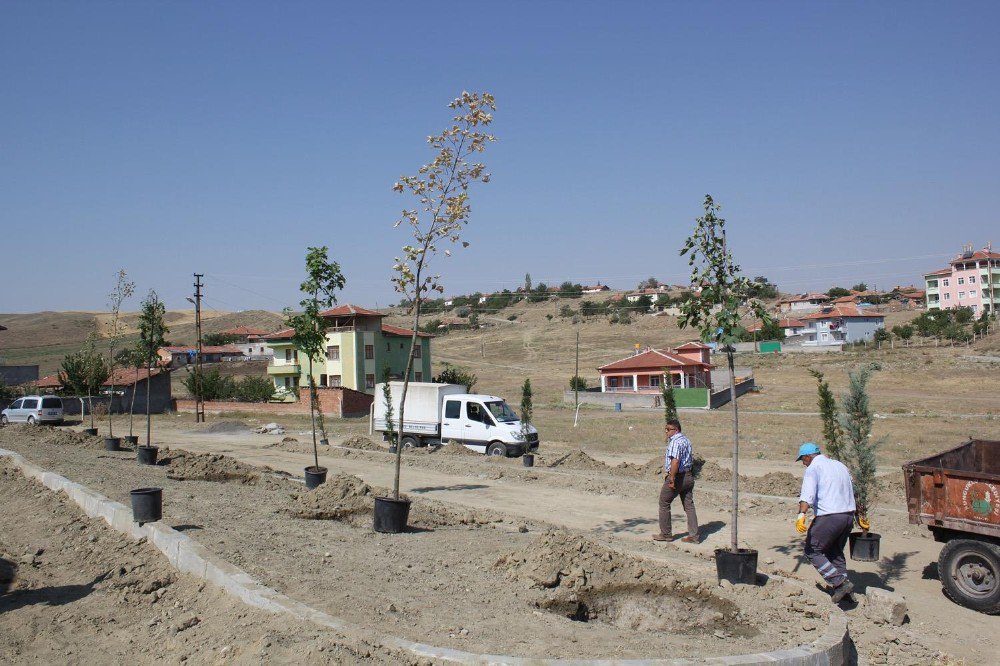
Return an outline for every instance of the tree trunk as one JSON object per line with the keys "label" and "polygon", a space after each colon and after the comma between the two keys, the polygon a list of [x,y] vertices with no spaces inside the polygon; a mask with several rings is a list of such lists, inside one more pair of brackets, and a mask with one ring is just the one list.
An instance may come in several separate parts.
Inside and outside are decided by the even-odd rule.
{"label": "tree trunk", "polygon": [[150,397],[151,371],[152,367],[151,364],[147,363],[147,377],[146,382],[147,386],[146,405],[146,413],[147,421],[146,436],[147,434],[146,443],[147,447],[151,446],[151,414]]}
{"label": "tree trunk", "polygon": [[[133,420],[135,396],[139,375],[139,368],[135,367],[135,381],[133,384],[130,406],[129,419],[129,436],[133,436]],[[147,387],[149,382],[148,377],[147,376]]]}
{"label": "tree trunk", "polygon": [[738,552],[739,465],[739,433],[737,400],[735,384],[734,356],[732,345],[727,345],[727,353],[730,384],[730,395],[733,413],[732,484],[731,552]]}
{"label": "tree trunk", "polygon": [[312,440],[314,452],[314,463],[315,467],[319,468],[318,459],[318,454],[316,432],[315,410],[316,400],[316,391],[313,379],[313,360],[310,355],[309,362],[309,371],[308,382],[310,393],[310,412],[312,431]]}

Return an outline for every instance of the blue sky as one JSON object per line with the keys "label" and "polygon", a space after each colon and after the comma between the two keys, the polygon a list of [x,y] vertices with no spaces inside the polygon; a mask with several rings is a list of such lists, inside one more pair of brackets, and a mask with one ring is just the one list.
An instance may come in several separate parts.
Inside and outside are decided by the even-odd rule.
{"label": "blue sky", "polygon": [[216,310],[277,309],[297,302],[307,245],[327,245],[348,279],[340,301],[380,307],[399,300],[389,282],[393,258],[410,238],[393,224],[408,199],[391,191],[393,181],[431,158],[423,140],[450,120],[446,103],[464,89],[492,91],[497,97],[496,144],[484,155],[494,181],[472,192],[473,217],[464,237],[470,247],[434,261],[449,294],[515,288],[529,272],[534,282],[598,282],[629,289],[650,275],[671,283],[686,281],[687,265],[677,254],[708,192],[723,205],[734,253],[748,274],[765,274],[789,292],[862,282],[881,287],[920,282],[923,271],[938,268],[965,243],[1000,245],[997,222],[1000,127],[997,122],[1000,6],[994,2],[664,2],[348,3],[314,2],[8,2],[0,3],[0,225],[5,230],[2,312],[104,308],[117,268],[126,268],[141,294],[154,287],[172,308],[186,307],[194,272],[205,273],[206,306]]}

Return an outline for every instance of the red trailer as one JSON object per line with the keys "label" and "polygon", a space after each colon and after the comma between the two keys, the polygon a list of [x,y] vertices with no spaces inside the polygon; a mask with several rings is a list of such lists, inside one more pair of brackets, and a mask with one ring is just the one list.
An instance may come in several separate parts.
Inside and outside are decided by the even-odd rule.
{"label": "red trailer", "polygon": [[930,457],[910,462],[903,466],[908,510],[910,523],[927,525],[936,540],[945,543],[939,558],[939,573],[946,593],[955,602],[981,612],[995,614],[1000,612],[1000,441],[971,440],[957,447]]}

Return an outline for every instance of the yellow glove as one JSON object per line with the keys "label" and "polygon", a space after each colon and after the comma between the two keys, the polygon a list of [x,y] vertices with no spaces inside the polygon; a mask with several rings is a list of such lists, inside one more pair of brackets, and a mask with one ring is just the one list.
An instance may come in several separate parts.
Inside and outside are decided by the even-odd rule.
{"label": "yellow glove", "polygon": [[857,518],[857,524],[861,529],[866,531],[870,529],[870,521],[865,517],[858,515]]}
{"label": "yellow glove", "polygon": [[808,529],[806,521],[807,518],[805,513],[799,513],[797,519],[795,523],[796,530],[801,534],[805,534]]}

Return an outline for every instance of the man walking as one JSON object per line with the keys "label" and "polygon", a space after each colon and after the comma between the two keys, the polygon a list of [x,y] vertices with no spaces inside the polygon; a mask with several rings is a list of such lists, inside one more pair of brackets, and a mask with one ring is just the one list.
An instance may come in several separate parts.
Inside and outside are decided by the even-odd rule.
{"label": "man walking", "polygon": [[[801,445],[797,460],[802,462],[806,469],[802,484],[796,528],[799,533],[806,534],[804,553],[823,578],[833,588],[832,599],[836,604],[853,591],[853,585],[848,578],[844,551],[855,517],[856,507],[851,476],[846,466],[840,462],[824,456],[815,443],[808,442]],[[812,505],[816,519],[806,528],[806,513]]]}
{"label": "man walking", "polygon": [[690,441],[681,431],[681,426],[678,420],[672,419],[666,422],[665,433],[668,439],[665,455],[664,471],[665,479],[659,495],[659,533],[652,536],[654,541],[668,541],[672,539],[671,506],[673,499],[680,495],[683,507],[687,517],[688,534],[681,541],[696,544],[700,542],[698,523],[693,498],[694,483],[692,446]]}

